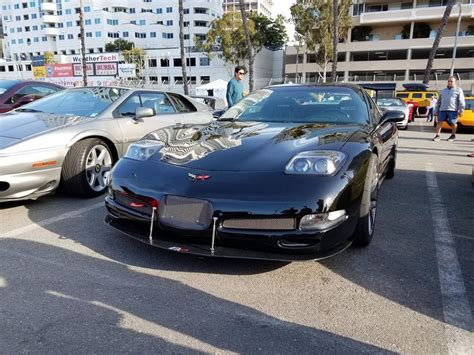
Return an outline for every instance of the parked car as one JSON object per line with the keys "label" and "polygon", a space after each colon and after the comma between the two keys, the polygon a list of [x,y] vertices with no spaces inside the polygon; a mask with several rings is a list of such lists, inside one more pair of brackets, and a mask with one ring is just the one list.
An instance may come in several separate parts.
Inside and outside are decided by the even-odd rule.
{"label": "parked car", "polygon": [[[177,126],[157,130],[130,146],[126,154],[113,168],[108,184],[106,223],[129,236],[151,245],[173,251],[208,256],[287,260],[319,259],[340,252],[353,243],[364,246],[369,244],[373,235],[379,187],[383,179],[393,177],[396,163],[397,133],[396,123],[406,118],[401,111],[387,111],[382,115],[375,103],[361,87],[348,84],[328,85],[287,85],[267,87],[249,95],[210,124]],[[329,101],[320,98],[338,95],[345,99]]]}
{"label": "parked car", "polygon": [[107,177],[113,164],[118,160],[131,144],[150,132],[169,125],[189,123],[209,123],[212,119],[212,113],[208,107],[180,94],[153,90],[106,87],[87,87],[65,90],[29,104],[0,116],[0,202],[14,200],[31,199],[53,192],[61,184],[64,190],[71,194],[88,197],[97,196],[105,191]]}
{"label": "parked car", "polygon": [[398,98],[377,98],[377,104],[381,109],[385,110],[389,110],[400,111],[404,113],[405,117],[403,121],[397,123],[397,127],[404,130],[408,128],[409,119],[410,115],[410,108],[402,99]]}
{"label": "parked car", "polygon": [[19,107],[43,97],[57,92],[64,89],[64,87],[51,83],[36,81],[12,80],[0,80],[0,113],[3,113]]}
{"label": "parked car", "polygon": [[[474,96],[469,96],[471,97],[465,97],[465,105],[466,103],[465,109],[463,113],[458,119],[458,128],[469,127],[474,127]],[[442,128],[445,129],[451,129],[451,128],[447,122],[443,122],[442,124]]]}

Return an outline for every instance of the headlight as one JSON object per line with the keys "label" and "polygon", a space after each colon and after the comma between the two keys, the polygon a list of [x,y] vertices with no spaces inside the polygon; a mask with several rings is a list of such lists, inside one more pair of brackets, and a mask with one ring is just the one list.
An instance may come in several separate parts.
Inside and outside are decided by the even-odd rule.
{"label": "headlight", "polygon": [[332,211],[334,212],[315,214],[309,214],[304,216],[300,221],[300,230],[326,230],[330,228],[334,227],[339,224],[343,221],[347,219],[346,211],[344,210]]}
{"label": "headlight", "polygon": [[138,143],[132,144],[128,147],[127,153],[123,156],[130,159],[139,160],[143,161],[148,159],[157,152],[161,149],[162,145],[156,144],[156,142],[149,142],[146,141]]}
{"label": "headlight", "polygon": [[309,151],[307,152],[302,152],[293,157],[287,165],[285,169],[285,173],[290,174],[303,174],[326,175],[333,175],[338,171],[344,162],[346,156],[344,153],[337,151]]}

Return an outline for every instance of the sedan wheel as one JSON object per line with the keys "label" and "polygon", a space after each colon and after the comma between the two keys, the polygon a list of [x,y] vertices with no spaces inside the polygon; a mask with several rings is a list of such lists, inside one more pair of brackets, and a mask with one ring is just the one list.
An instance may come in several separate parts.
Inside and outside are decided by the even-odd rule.
{"label": "sedan wheel", "polygon": [[367,246],[371,242],[374,230],[377,210],[378,190],[379,175],[377,171],[377,156],[373,153],[370,160],[364,187],[360,210],[360,215],[354,235],[354,245]]}
{"label": "sedan wheel", "polygon": [[62,171],[62,185],[64,190],[69,194],[87,197],[93,197],[98,196],[104,193],[106,189],[106,183],[113,164],[113,160],[111,152],[106,143],[99,139],[90,138],[80,141],[73,146],[68,153],[65,160]]}

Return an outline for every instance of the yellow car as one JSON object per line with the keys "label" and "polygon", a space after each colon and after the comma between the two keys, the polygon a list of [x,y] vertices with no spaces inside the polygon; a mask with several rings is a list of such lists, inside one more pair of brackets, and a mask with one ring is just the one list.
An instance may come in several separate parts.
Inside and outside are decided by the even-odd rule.
{"label": "yellow car", "polygon": [[396,91],[396,97],[400,98],[408,104],[413,104],[414,108],[415,117],[422,117],[426,118],[428,115],[428,108],[430,105],[430,100],[434,95],[437,99],[439,95],[437,91]]}
{"label": "yellow car", "polygon": [[[458,126],[459,128],[466,127],[474,127],[474,96],[469,96],[471,97],[465,97],[465,109],[463,113],[458,119]],[[443,122],[442,127],[444,129],[450,129],[451,127],[445,122]]]}

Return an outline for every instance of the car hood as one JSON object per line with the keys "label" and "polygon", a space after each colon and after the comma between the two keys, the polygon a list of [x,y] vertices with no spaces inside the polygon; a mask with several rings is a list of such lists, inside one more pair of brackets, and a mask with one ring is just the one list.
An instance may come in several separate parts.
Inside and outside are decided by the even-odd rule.
{"label": "car hood", "polygon": [[11,112],[0,115],[0,150],[14,143],[40,134],[44,134],[64,127],[74,125],[91,119],[93,118],[67,115],[61,115],[41,113],[21,112]]}
{"label": "car hood", "polygon": [[183,166],[188,168],[206,170],[245,171],[280,171],[295,154],[303,151],[326,150],[340,150],[355,132],[360,130],[362,126],[338,126],[326,124],[301,124],[231,121],[214,121],[207,125],[183,126],[171,126],[152,132],[143,139],[159,142],[162,146],[159,153],[155,155],[152,161],[159,159],[169,164]]}

